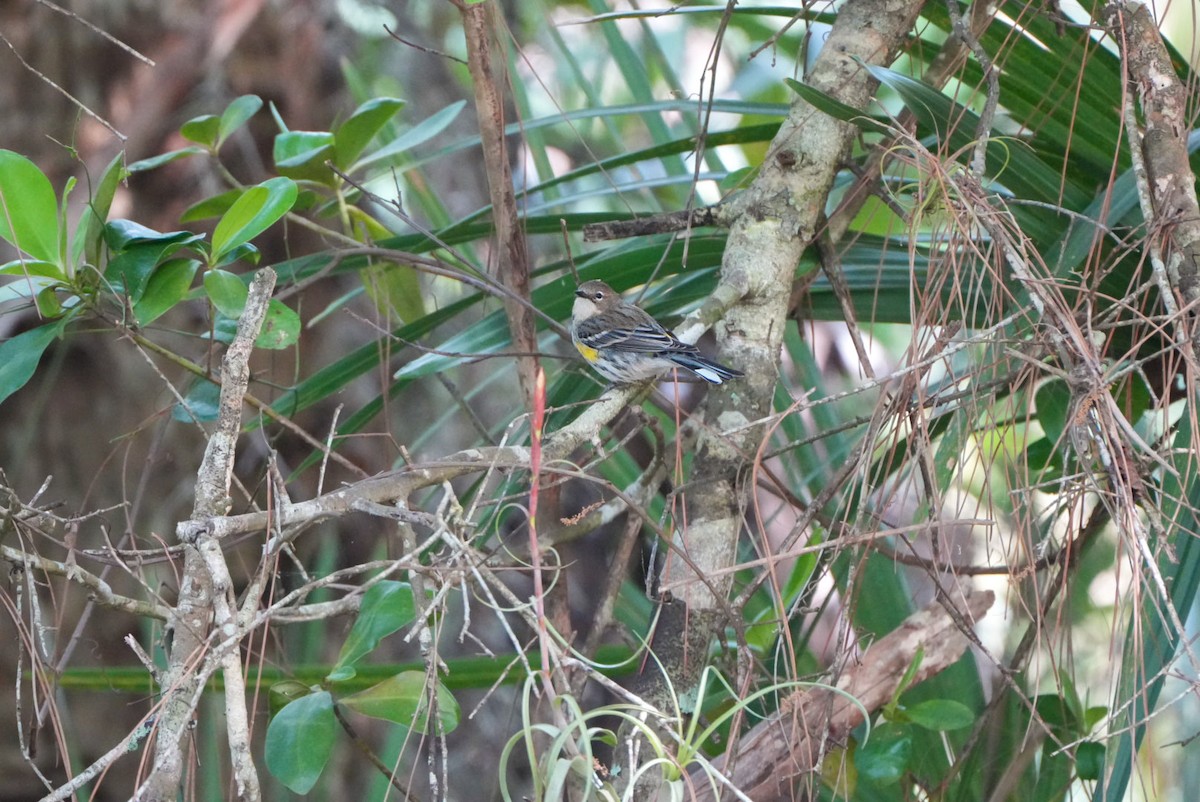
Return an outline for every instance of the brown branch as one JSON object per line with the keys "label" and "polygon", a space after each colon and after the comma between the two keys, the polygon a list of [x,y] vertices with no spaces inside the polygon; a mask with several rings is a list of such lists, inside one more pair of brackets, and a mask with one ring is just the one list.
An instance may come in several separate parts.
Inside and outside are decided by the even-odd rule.
{"label": "brown branch", "polygon": [[[474,86],[476,107],[497,240],[496,272],[499,281],[520,298],[528,300],[531,296],[530,272],[525,236],[521,226],[505,137],[505,113],[500,89],[507,77],[503,70],[503,59],[495,58],[495,37],[497,26],[494,2],[471,3],[454,0],[461,13],[468,52],[468,63]],[[533,316],[526,305],[506,298],[505,305],[514,344],[518,351],[531,354],[538,350]],[[518,357],[518,374],[526,409],[532,409],[534,379],[538,365],[536,356]]]}
{"label": "brown branch", "polygon": [[583,228],[583,238],[586,243],[690,230],[697,227],[711,227],[728,228],[737,214],[736,204],[723,203],[715,206],[650,215],[631,220],[624,220],[587,224]]}
{"label": "brown branch", "polygon": [[[1108,26],[1121,49],[1130,95],[1137,97],[1142,109],[1143,130],[1139,130],[1137,119],[1130,109],[1125,116],[1144,219],[1150,231],[1159,234],[1149,239],[1152,264],[1163,294],[1163,302],[1169,313],[1200,302],[1200,212],[1187,144],[1191,126],[1189,91],[1178,78],[1156,23],[1147,5],[1130,1],[1109,6]],[[1190,339],[1192,359],[1200,358],[1200,329],[1193,313],[1181,321],[1184,337]]]}
{"label": "brown branch", "polygon": [[[978,621],[995,602],[992,591],[969,591],[960,610],[951,611],[936,601],[910,616],[898,628],[872,644],[856,663],[843,672],[834,689],[817,687],[801,690],[784,699],[777,714],[755,726],[737,745],[735,753],[715,759],[714,766],[722,771],[731,760],[736,765],[729,776],[731,783],[757,802],[792,799],[794,787],[816,768],[828,748],[845,743],[851,731],[863,721],[863,712],[873,713],[892,699],[902,679],[921,653],[913,682],[920,683],[954,664],[966,650],[970,639],[955,623],[960,614],[970,622]],[[713,800],[712,786],[698,782],[697,800]]]}
{"label": "brown branch", "polygon": [[[207,645],[209,629],[215,622],[223,632],[237,630],[232,580],[216,539],[210,535],[181,525],[177,530],[184,535],[196,531],[195,538],[180,538],[185,545],[183,575],[178,604],[167,624],[174,637],[164,678],[165,696],[155,744],[153,768],[141,799],[166,800],[177,797],[183,773],[182,741],[187,734],[206,661],[197,660]],[[218,423],[209,441],[198,474],[192,520],[209,518],[228,512],[236,443],[241,427],[242,407],[250,377],[249,359],[266,313],[277,275],[271,268],[262,268],[254,277],[236,335],[223,358]],[[258,779],[250,751],[248,720],[237,641],[230,647],[211,652],[209,660],[220,661],[225,679],[226,721],[238,798],[252,801],[260,798]]]}

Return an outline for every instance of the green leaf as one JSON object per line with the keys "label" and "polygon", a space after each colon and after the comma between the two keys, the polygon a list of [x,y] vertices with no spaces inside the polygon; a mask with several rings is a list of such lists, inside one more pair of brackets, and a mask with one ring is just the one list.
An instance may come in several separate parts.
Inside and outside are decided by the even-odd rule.
{"label": "green leaf", "polygon": [[[364,715],[397,723],[419,732],[427,731],[429,724],[429,705],[426,688],[427,680],[426,673],[419,671],[405,671],[397,674],[367,689],[340,699],[340,703]],[[452,693],[442,683],[436,682],[437,710],[441,730],[448,733],[456,727],[460,718],[460,709]]]}
{"label": "green leaf", "polygon": [[0,236],[20,250],[36,259],[57,264],[62,261],[59,251],[60,229],[56,197],[49,180],[32,161],[12,151],[0,149]]}
{"label": "green leaf", "polygon": [[285,707],[289,704],[312,693],[312,689],[304,683],[294,679],[286,679],[274,683],[270,686],[268,694],[268,707],[270,715],[274,717]]}
{"label": "green leaf", "polygon": [[196,378],[181,403],[176,403],[172,408],[171,416],[174,420],[186,423],[196,422],[210,422],[217,419],[219,411],[220,385],[206,379]]}
{"label": "green leaf", "polygon": [[905,708],[904,712],[908,720],[917,725],[933,731],[944,731],[961,729],[972,725],[976,719],[972,709],[957,701],[948,699],[932,699]]}
{"label": "green leaf", "polygon": [[72,245],[71,260],[73,265],[79,265],[81,258],[88,264],[99,266],[103,243],[104,229],[118,185],[126,178],[128,171],[123,167],[124,153],[118,153],[109,163],[92,189],[91,199],[83,211],[76,229]]}
{"label": "green leaf", "polygon": [[897,783],[908,769],[912,758],[912,737],[909,727],[886,722],[873,730],[869,740],[857,749],[854,756],[854,761],[860,779],[882,787]]}
{"label": "green leaf", "polygon": [[239,261],[244,261],[252,265],[257,265],[261,259],[261,252],[256,246],[251,243],[242,243],[242,244],[226,252],[219,257],[213,260],[212,267],[221,267],[235,263]]}
{"label": "green leaf", "polygon": [[232,189],[200,201],[185,210],[180,218],[180,223],[185,223],[219,217],[225,214],[242,195],[245,190],[239,189]]}
{"label": "green leaf", "polygon": [[817,89],[790,78],[784,78],[785,83],[813,107],[836,119],[853,124],[865,132],[885,135],[889,133],[890,127],[866,115],[863,111],[842,103]]}
{"label": "green leaf", "polygon": [[296,131],[277,134],[274,141],[273,156],[277,171],[281,174],[297,180],[310,180],[328,184],[334,176],[324,162],[333,159],[334,149],[334,135],[329,132]]}
{"label": "green leaf", "polygon": [[332,696],[326,691],[319,691],[294,701],[287,705],[272,719],[267,732],[265,747],[266,764],[271,773],[292,791],[303,795],[314,787],[330,756],[334,744],[335,724]]}
{"label": "green leaf", "polygon": [[216,147],[220,148],[228,138],[245,124],[263,106],[263,101],[257,95],[243,95],[233,100],[227,107],[220,117],[216,140]]}
{"label": "green leaf", "polygon": [[63,280],[67,279],[60,265],[48,262],[29,260],[15,260],[0,266],[0,275],[33,276]]}
{"label": "green leaf", "polygon": [[39,316],[44,319],[56,319],[62,314],[63,310],[62,304],[58,300],[57,294],[60,288],[59,286],[50,286],[41,290],[35,297],[35,303]]}
{"label": "green leaf", "polygon": [[279,350],[287,348],[293,345],[298,341],[302,325],[298,314],[279,300],[272,299],[269,303],[261,331],[255,342],[257,347],[273,350]]}
{"label": "green leaf", "polygon": [[140,300],[150,278],[156,268],[179,250],[190,244],[203,241],[202,235],[184,231],[161,233],[129,220],[115,220],[105,226],[104,232],[109,248],[116,253],[110,260],[105,271],[105,276],[116,288],[121,289],[135,304]]}
{"label": "green leaf", "polygon": [[184,138],[207,148],[214,148],[217,143],[217,138],[220,125],[220,118],[215,115],[207,114],[190,119],[181,126],[180,133]]}
{"label": "green leaf", "polygon": [[362,152],[371,141],[406,103],[401,99],[384,97],[376,97],[359,106],[347,120],[338,127],[334,133],[334,164],[344,171]]}
{"label": "green leaf", "polygon": [[111,250],[119,252],[133,246],[145,244],[158,244],[189,243],[204,239],[201,235],[186,231],[158,232],[132,220],[119,219],[109,222],[104,229],[105,241]]}
{"label": "green leaf", "polygon": [[194,259],[173,259],[162,264],[150,276],[140,300],[134,303],[133,312],[138,324],[145,327],[183,300],[187,295],[196,271],[201,263]]}
{"label": "green leaf", "polygon": [[236,320],[241,314],[244,309],[248,294],[248,287],[239,276],[220,269],[206,271],[203,281],[205,293],[220,313],[228,318]]}
{"label": "green leaf", "polygon": [[353,666],[363,657],[375,649],[382,639],[415,620],[416,608],[411,587],[406,583],[388,580],[375,584],[365,592],[358,616],[349,635],[343,645],[335,668],[328,678],[332,681],[344,680],[354,676]]}
{"label": "green leaf", "polygon": [[34,373],[46,348],[61,334],[70,318],[64,318],[40,326],[0,342],[0,404],[27,383]]}
{"label": "green leaf", "polygon": [[457,101],[430,116],[383,147],[367,155],[350,169],[354,171],[376,166],[397,158],[413,148],[435,137],[449,126],[466,105],[465,101]]}
{"label": "green leaf", "polygon": [[[1070,175],[1063,175],[1045,162],[1024,143],[1004,136],[1003,132],[995,131],[987,152],[987,171],[989,176],[998,176],[1001,183],[1023,198],[1065,205],[1069,208],[1082,208],[1090,199]],[[922,125],[939,136],[947,147],[960,154],[969,154],[979,119],[978,115],[929,86],[913,78],[883,67],[863,65],[872,75],[900,95]]]}
{"label": "green leaf", "polygon": [[137,161],[127,166],[129,173],[145,172],[177,160],[195,155],[207,153],[204,148],[197,146],[189,146]]}
{"label": "green leaf", "polygon": [[1071,402],[1071,393],[1065,381],[1060,379],[1052,379],[1041,384],[1035,394],[1035,399],[1038,420],[1048,439],[1057,449],[1068,448],[1068,442],[1065,437]]}
{"label": "green leaf", "polygon": [[245,191],[218,223],[212,237],[212,261],[218,261],[225,254],[261,233],[288,212],[297,198],[297,186],[290,178],[278,177],[266,181]]}
{"label": "green leaf", "polygon": [[391,263],[373,264],[363,271],[362,276],[364,287],[379,311],[386,315],[393,313],[403,322],[411,322],[425,315],[425,311],[420,286],[419,275],[416,270],[408,266]]}
{"label": "green leaf", "polygon": [[1075,751],[1075,766],[1078,777],[1082,780],[1094,781],[1099,779],[1103,770],[1105,749],[1104,744],[1093,742],[1082,742]]}

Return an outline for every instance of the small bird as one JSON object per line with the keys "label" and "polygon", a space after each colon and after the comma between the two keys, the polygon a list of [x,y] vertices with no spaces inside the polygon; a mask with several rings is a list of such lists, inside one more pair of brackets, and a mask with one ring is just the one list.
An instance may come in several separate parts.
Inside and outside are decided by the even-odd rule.
{"label": "small bird", "polygon": [[630,384],[660,377],[674,367],[683,367],[710,384],[721,384],[726,380],[744,376],[742,372],[721,365],[702,356],[696,346],[684,343],[643,310],[623,300],[619,294],[601,280],[589,280],[578,286],[573,306],[571,331],[573,342],[582,357],[604,377],[617,384]]}

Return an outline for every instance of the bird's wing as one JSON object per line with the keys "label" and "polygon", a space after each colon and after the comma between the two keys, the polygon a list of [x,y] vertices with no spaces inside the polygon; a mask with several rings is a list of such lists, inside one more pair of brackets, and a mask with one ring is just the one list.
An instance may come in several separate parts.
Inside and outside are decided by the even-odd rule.
{"label": "bird's wing", "polygon": [[682,353],[695,353],[698,349],[681,341],[672,333],[653,321],[642,323],[631,328],[618,328],[606,327],[593,318],[582,322],[576,328],[576,336],[584,344],[594,348],[619,346],[622,350],[649,353],[675,352]]}

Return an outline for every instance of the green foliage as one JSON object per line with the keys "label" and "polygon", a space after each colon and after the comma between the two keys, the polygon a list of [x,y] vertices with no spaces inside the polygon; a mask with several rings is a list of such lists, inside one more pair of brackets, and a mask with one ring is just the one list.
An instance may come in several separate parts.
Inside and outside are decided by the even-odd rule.
{"label": "green foliage", "polygon": [[[399,724],[422,733],[429,731],[429,715],[430,707],[427,676],[421,672],[401,672],[367,689],[341,698],[338,702],[361,714]],[[460,717],[460,710],[454,697],[446,687],[439,683],[434,683],[436,695],[436,708],[438,720],[437,731],[448,733],[457,727]]]}
{"label": "green foliage", "polygon": [[[296,793],[306,793],[315,785],[333,747],[336,727],[335,706],[425,733],[430,730],[430,711],[436,711],[436,733],[449,733],[457,727],[462,713],[452,693],[444,684],[420,671],[401,670],[360,691],[336,697],[326,689],[313,692],[297,680],[288,679],[272,684],[270,695],[273,716],[267,735],[266,750],[267,764],[272,773]],[[380,645],[380,641],[416,620],[416,606],[410,584],[383,579],[366,590],[356,620],[340,651],[337,662],[322,683],[333,689],[357,675],[357,664]]]}
{"label": "green foliage", "polygon": [[326,691],[317,691],[288,703],[271,721],[266,736],[265,759],[270,772],[295,793],[307,794],[317,782],[332,752],[335,734],[334,698]]}
{"label": "green foliage", "polygon": [[335,668],[328,676],[329,681],[340,681],[352,678],[355,674],[354,665],[377,647],[383,638],[410,624],[415,620],[416,608],[411,588],[407,583],[392,581],[383,581],[375,584],[364,593],[360,609],[350,633],[344,642]]}
{"label": "green foliage", "polygon": [[45,175],[27,158],[7,150],[0,150],[0,236],[30,258],[57,266],[62,277],[67,278],[69,269],[59,248],[60,229],[59,210],[54,190]]}
{"label": "green foliage", "polygon": [[[865,113],[748,61],[735,97],[714,97],[700,114],[676,44],[650,12],[609,10],[597,0],[588,25],[538,29],[538,49],[556,67],[553,110],[527,86],[513,87],[519,118],[507,131],[529,145],[519,201],[537,267],[532,298],[543,357],[564,351],[554,324],[568,318],[577,279],[602,278],[672,324],[711,295],[728,242],[723,231],[707,229],[585,246],[584,225],[719,202],[754,178],[794,98],[857,128],[859,140],[824,209],[833,218],[872,153],[887,152],[880,196],[846,224],[833,262],[814,248],[794,265],[798,288],[812,279],[783,337],[784,356],[761,465],[797,516],[814,516],[790,548],[809,546],[783,574],[763,579],[763,560],[774,560],[770,513],[753,521],[737,588],[759,582],[713,652],[718,661],[747,650],[757,661],[751,693],[710,683],[698,696],[702,714],[678,725],[676,744],[645,728],[668,786],[682,789],[681,767],[737,742],[733,714],[770,715],[775,693],[827,659],[811,641],[829,602],[859,637],[889,633],[912,611],[920,577],[880,551],[855,551],[863,540],[911,557],[922,532],[952,529],[949,498],[992,522],[935,559],[962,566],[1002,554],[1012,567],[1013,627],[1062,625],[1056,641],[1038,644],[1060,666],[1093,640],[1062,634],[1113,613],[1086,602],[1041,610],[1050,570],[1079,559],[1071,550],[1034,567],[1082,526],[1065,498],[1109,499],[1106,466],[1077,448],[1088,436],[1086,408],[1060,353],[1037,350],[1048,322],[1031,312],[1030,295],[967,212],[977,211],[958,183],[981,136],[989,136],[983,181],[990,210],[1010,223],[1041,283],[1062,294],[1106,370],[1105,394],[1147,444],[1173,443],[1165,466],[1140,453],[1141,511],[1152,510],[1165,524],[1152,538],[1168,599],[1147,579],[1125,633],[1114,710],[1085,706],[1069,672],[1043,678],[1003,666],[1033,711],[1014,700],[986,723],[983,682],[974,657],[892,699],[873,733],[838,757],[865,799],[898,800],[935,787],[948,799],[989,798],[998,784],[973,756],[951,773],[975,726],[994,727],[992,764],[1015,764],[1028,731],[1044,733],[1039,756],[1014,779],[1020,796],[1057,801],[1084,781],[1100,781],[1099,798],[1122,798],[1159,691],[1185,634],[1161,610],[1189,611],[1200,583],[1194,432],[1166,385],[1144,375],[1174,345],[1156,315],[1137,187],[1112,102],[1126,90],[1120,59],[1085,27],[1057,29],[1053,20],[1010,1],[979,39],[998,59],[1001,112],[991,131],[980,131],[979,101],[964,99],[985,75],[970,61],[945,91],[918,78],[952,30],[944,7],[929,7],[906,57],[889,68],[867,67],[880,83],[879,104]],[[439,111],[415,120],[404,101],[381,91],[327,130],[291,131],[277,109],[270,176],[244,187],[223,170],[223,150],[264,106],[254,95],[235,99],[223,112],[192,118],[179,129],[189,146],[123,167],[119,157],[89,186],[89,205],[72,231],[63,212],[72,186],[59,193],[28,158],[0,150],[0,234],[21,256],[0,268],[0,301],[21,301],[37,324],[0,344],[0,403],[31,381],[51,344],[83,322],[154,339],[163,316],[188,304],[207,313],[206,325],[184,333],[203,349],[228,340],[244,307],[262,235],[291,232],[300,214],[330,244],[273,265],[290,292],[324,280],[337,289],[318,311],[272,301],[258,347],[285,350],[364,294],[381,316],[376,338],[318,364],[304,361],[248,426],[275,435],[273,420],[345,403],[330,441],[335,452],[353,436],[378,432],[383,410],[418,410],[441,379],[464,388],[433,423],[408,421],[430,439],[464,422],[466,409],[505,399],[480,426],[479,442],[521,433],[521,408],[507,379],[513,339],[494,284],[491,207],[454,212],[432,169],[476,160],[479,138],[458,133],[466,101],[442,97]],[[344,689],[386,637],[416,623],[418,607],[406,582],[372,584],[336,661],[316,689],[297,680],[273,685],[267,760],[272,772],[299,794],[314,787],[334,743],[335,709],[353,710],[422,731],[454,729],[461,714],[445,683],[423,672],[397,671],[352,694]],[[640,727],[630,706],[585,712],[573,698],[561,698],[565,719],[548,726],[529,712],[503,753],[525,752],[541,799],[593,780],[593,746],[617,736],[596,718],[606,712]],[[145,172],[184,158],[208,161],[229,181],[222,191],[189,207],[180,224],[216,219],[214,234],[153,231],[133,221],[108,219],[114,195],[127,172]],[[795,31],[779,29],[796,9],[693,6],[667,14],[686,34],[727,31],[730,49],[770,40],[785,52],[799,52],[820,15],[802,12]],[[834,321],[885,347],[902,366],[864,391],[847,392],[856,377],[818,364],[807,321]],[[604,388],[573,364],[548,360],[549,431],[567,424]],[[476,483],[461,495],[480,532],[500,532],[527,477]],[[644,467],[624,449],[604,447],[581,467],[605,493],[633,486]],[[679,476],[650,503],[646,521],[670,531],[676,494],[694,493],[685,470],[695,456],[679,446]],[[219,387],[196,377],[172,414],[181,420],[212,420]],[[649,412],[670,450],[680,441],[679,418],[651,405]],[[293,465],[297,476],[326,458],[313,447]],[[904,492],[913,497],[912,523],[892,520]],[[930,339],[955,323],[962,333],[935,347]],[[911,136],[892,125],[906,111],[916,122]],[[924,570],[941,583],[949,574],[930,559]]]}

